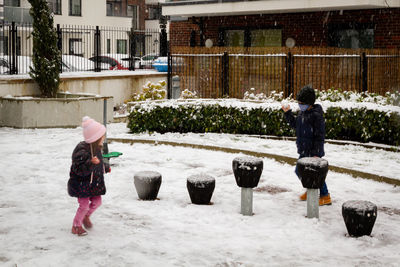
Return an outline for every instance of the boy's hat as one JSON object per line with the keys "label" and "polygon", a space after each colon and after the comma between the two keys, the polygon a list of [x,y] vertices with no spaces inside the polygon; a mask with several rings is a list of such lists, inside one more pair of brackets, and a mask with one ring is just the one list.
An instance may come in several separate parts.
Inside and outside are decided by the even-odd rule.
{"label": "boy's hat", "polygon": [[106,132],[106,130],[105,126],[97,122],[93,119],[87,116],[86,116],[82,118],[82,123],[83,133],[84,139],[86,143],[92,143],[96,141],[102,137]]}
{"label": "boy's hat", "polygon": [[315,98],[316,98],[314,89],[309,85],[307,85],[303,87],[297,95],[297,101],[302,102],[309,105],[313,105],[315,102]]}

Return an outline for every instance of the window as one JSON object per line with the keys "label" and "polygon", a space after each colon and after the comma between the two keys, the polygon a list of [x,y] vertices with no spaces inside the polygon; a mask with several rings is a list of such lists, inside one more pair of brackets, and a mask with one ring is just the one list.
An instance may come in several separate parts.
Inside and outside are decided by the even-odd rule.
{"label": "window", "polygon": [[280,29],[264,29],[260,30],[252,30],[250,31],[251,37],[251,46],[254,47],[277,47],[282,46],[282,30]]}
{"label": "window", "polygon": [[112,53],[111,52],[111,39],[107,39],[106,47],[107,53],[108,54]]}
{"label": "window", "polygon": [[225,46],[239,46],[243,47],[244,45],[244,41],[245,31],[243,30],[227,30],[226,32],[225,30],[224,42]]}
{"label": "window", "polygon": [[149,6],[148,9],[148,19],[151,20],[159,20],[161,16],[162,12],[162,10],[160,6]]}
{"label": "window", "polygon": [[127,17],[128,15],[127,16],[128,9],[127,0],[107,0],[106,5],[107,3],[107,16],[118,16]]}
{"label": "window", "polygon": [[348,24],[346,25],[331,25],[329,28],[329,38],[328,42],[329,46],[344,48],[349,48],[356,49],[360,48],[367,49],[374,47],[374,29],[373,25],[364,25],[360,24],[356,25]]}
{"label": "window", "polygon": [[4,0],[4,6],[15,7],[20,7],[20,0]]}
{"label": "window", "polygon": [[117,40],[117,54],[127,54],[127,40]]}
{"label": "window", "polygon": [[74,55],[83,56],[83,51],[82,46],[83,48],[82,39],[75,38],[71,38],[70,40],[69,38],[69,53],[70,55]]}
{"label": "window", "polygon": [[132,18],[132,26],[134,29],[138,29],[139,27],[139,14],[138,12],[139,10],[138,6],[132,5],[128,5],[127,15]]}
{"label": "window", "polygon": [[81,0],[70,0],[69,5],[69,15],[72,16],[81,16]]}
{"label": "window", "polygon": [[48,4],[51,12],[52,10],[52,12],[57,15],[61,15],[62,14],[61,11],[61,0],[48,0]]}
{"label": "window", "polygon": [[251,29],[247,28],[245,29],[236,29],[220,30],[220,40],[219,46],[244,47],[275,47],[282,46],[282,29]]}

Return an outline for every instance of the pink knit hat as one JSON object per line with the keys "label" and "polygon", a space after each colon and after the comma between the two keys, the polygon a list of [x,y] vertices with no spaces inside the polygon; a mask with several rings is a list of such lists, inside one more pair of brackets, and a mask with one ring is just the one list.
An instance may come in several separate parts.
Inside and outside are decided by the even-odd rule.
{"label": "pink knit hat", "polygon": [[82,124],[84,139],[86,143],[92,143],[96,141],[102,137],[106,132],[106,130],[105,126],[99,123],[87,116],[86,116],[82,118]]}

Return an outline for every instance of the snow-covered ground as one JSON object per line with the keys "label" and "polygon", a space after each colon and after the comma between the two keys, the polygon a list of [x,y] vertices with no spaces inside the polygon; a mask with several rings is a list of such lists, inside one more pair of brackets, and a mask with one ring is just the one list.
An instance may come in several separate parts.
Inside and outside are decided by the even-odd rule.
{"label": "snow-covered ground", "polygon": [[[70,232],[77,205],[76,199],[69,197],[66,190],[72,151],[77,143],[82,140],[82,129],[22,129],[0,128],[0,146],[3,156],[0,163],[0,266],[206,266],[398,266],[400,261],[400,209],[400,187],[363,179],[355,179],[347,175],[329,172],[327,182],[333,201],[333,205],[320,207],[320,220],[305,218],[307,203],[298,201],[298,197],[304,190],[294,174],[294,167],[264,157],[264,169],[258,188],[254,193],[254,216],[241,216],[240,211],[240,189],[236,185],[232,170],[232,159],[239,155],[220,152],[161,145],[111,143],[110,150],[122,152],[123,156],[111,160],[112,166],[111,174],[106,175],[107,194],[103,198],[103,204],[92,216],[94,227],[85,238],[74,236]],[[122,137],[145,138],[207,144],[239,148],[296,157],[296,149],[293,141],[280,141],[230,135],[205,134],[129,135],[124,124],[108,124],[108,137]],[[400,153],[364,148],[351,145],[342,146],[326,144],[326,159],[333,165],[356,169],[399,179],[400,175]],[[348,237],[341,213],[341,206],[346,200],[372,200],[378,207],[378,216],[371,236],[356,238]],[[213,205],[200,206],[191,204],[186,187],[186,178],[199,172],[211,174],[216,178],[216,186],[212,199]],[[161,172],[163,180],[157,201],[139,201],[133,183],[133,174],[144,169]]]}

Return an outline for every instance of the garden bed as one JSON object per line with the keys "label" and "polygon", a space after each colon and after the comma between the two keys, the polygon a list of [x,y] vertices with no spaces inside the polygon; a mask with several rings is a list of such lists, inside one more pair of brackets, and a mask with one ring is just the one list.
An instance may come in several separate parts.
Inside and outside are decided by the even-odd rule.
{"label": "garden bed", "polygon": [[98,121],[103,122],[104,103],[107,102],[107,117],[109,122],[112,122],[113,106],[113,98],[89,94],[72,94],[60,93],[58,98],[22,97],[5,96],[0,98],[0,126],[20,128],[41,128],[64,127],[76,127],[81,125],[82,116],[89,116]]}

